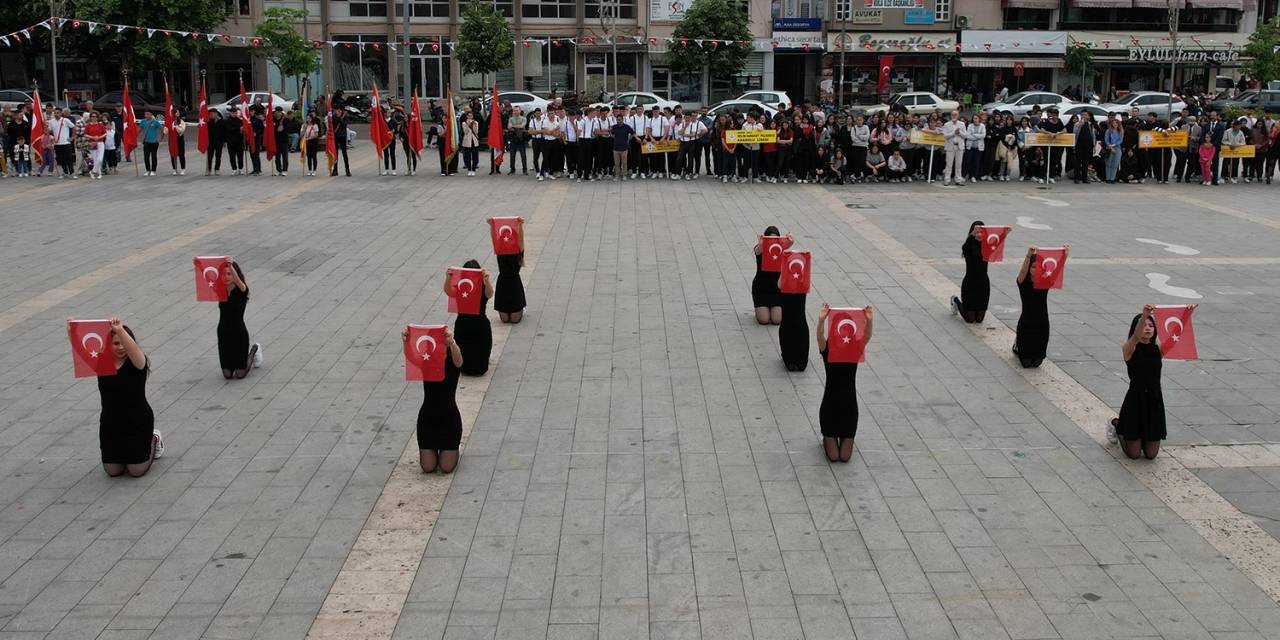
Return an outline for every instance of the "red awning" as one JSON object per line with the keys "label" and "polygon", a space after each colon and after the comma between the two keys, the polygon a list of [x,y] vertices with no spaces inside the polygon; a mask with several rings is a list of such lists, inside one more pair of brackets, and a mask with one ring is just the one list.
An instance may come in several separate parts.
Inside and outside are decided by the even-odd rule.
{"label": "red awning", "polygon": [[1049,10],[1059,9],[1059,0],[1004,0],[1002,5],[1006,8],[1038,9]]}
{"label": "red awning", "polygon": [[1133,5],[1133,0],[1071,0],[1071,6],[1079,8],[1131,8]]}

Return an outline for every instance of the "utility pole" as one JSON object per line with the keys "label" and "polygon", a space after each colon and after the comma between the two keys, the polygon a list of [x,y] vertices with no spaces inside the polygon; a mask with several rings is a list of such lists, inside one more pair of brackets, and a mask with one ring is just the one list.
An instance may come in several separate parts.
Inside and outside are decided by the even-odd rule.
{"label": "utility pole", "polygon": [[59,24],[59,17],[56,5],[56,0],[50,0],[50,26],[51,48],[52,70],[52,80],[54,92],[54,99],[56,100],[59,94],[59,85],[57,65],[57,48],[56,41]]}
{"label": "utility pole", "polygon": [[839,73],[837,89],[837,108],[840,112],[843,107],[845,74],[848,38],[847,40],[847,31],[848,23],[852,9],[852,0],[837,0],[837,8],[843,3],[844,7],[841,19],[841,33],[837,48],[840,56]]}
{"label": "utility pole", "polygon": [[1179,53],[1178,38],[1179,9],[1176,0],[1169,0],[1169,29],[1173,55],[1171,56],[1169,86],[1169,93],[1167,123],[1172,123],[1173,119],[1173,110],[1172,110],[1174,91],[1176,87],[1175,75],[1177,58]]}
{"label": "utility pole", "polygon": [[403,49],[402,58],[402,73],[403,83],[401,97],[401,102],[406,104],[411,93],[410,52],[409,44],[410,16],[412,5],[409,0],[404,0],[403,21],[403,37],[401,44]]}
{"label": "utility pole", "polygon": [[600,0],[600,6],[599,17],[601,26],[611,43],[612,51],[613,83],[613,98],[616,98],[619,91],[616,35],[614,31],[618,14],[618,0]]}

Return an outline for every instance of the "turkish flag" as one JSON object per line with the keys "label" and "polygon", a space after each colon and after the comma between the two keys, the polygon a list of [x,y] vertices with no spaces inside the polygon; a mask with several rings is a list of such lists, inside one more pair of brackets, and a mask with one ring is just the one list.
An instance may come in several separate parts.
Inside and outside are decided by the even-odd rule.
{"label": "turkish flag", "polygon": [[28,141],[32,150],[31,158],[32,162],[39,162],[41,157],[41,152],[43,147],[46,124],[40,101],[38,90],[33,90],[33,100],[32,121],[29,140]]}
{"label": "turkish flag", "polygon": [[127,159],[138,144],[138,127],[137,120],[129,92],[127,78],[123,85],[122,96],[122,137],[123,155]]}
{"label": "turkish flag", "polygon": [[827,332],[828,361],[842,363],[861,363],[865,361],[866,328],[867,324],[865,308],[833,308],[829,309]]}
{"label": "turkish flag", "polygon": [[332,106],[330,98],[326,98],[326,106],[325,127],[326,131],[325,146],[325,151],[328,162],[328,166],[332,171],[337,161],[337,153],[336,138]]}
{"label": "turkish flag", "polygon": [[1063,273],[1065,269],[1066,253],[1065,248],[1061,247],[1051,248],[1041,248],[1037,249],[1036,258],[1038,262],[1033,277],[1033,287],[1039,289],[1061,289],[1063,285]]}
{"label": "turkish flag", "polygon": [[171,160],[178,155],[178,133],[175,128],[177,119],[168,83],[166,77],[165,84],[165,105],[164,124],[168,146],[169,156]]}
{"label": "turkish flag", "polygon": [[460,314],[477,314],[481,313],[483,290],[483,277],[481,269],[476,269],[457,267],[450,267],[448,271],[448,312]]}
{"label": "turkish flag", "polygon": [[489,126],[487,136],[487,143],[494,154],[493,166],[500,166],[503,161],[505,152],[504,135],[501,119],[500,106],[500,99],[496,81],[490,103]]}
{"label": "turkish flag", "polygon": [[1181,360],[1196,360],[1198,357],[1192,320],[1194,307],[1190,305],[1171,305],[1167,306],[1156,306],[1154,310],[1155,327],[1162,354],[1165,358]]}
{"label": "turkish flag", "polygon": [[253,127],[250,117],[250,106],[242,77],[240,80],[240,116],[242,133],[245,139],[246,146],[250,153],[256,153],[258,148],[254,133]]}
{"label": "turkish flag", "polygon": [[995,263],[1002,262],[1005,239],[1012,228],[1008,226],[978,226],[982,238],[981,245],[981,254],[984,260],[989,263]]}
{"label": "turkish flag", "polygon": [[779,288],[781,293],[806,294],[810,291],[811,277],[811,257],[808,251],[796,251],[786,250],[783,254],[783,261],[784,269],[781,274]]}
{"label": "turkish flag", "polygon": [[276,124],[274,120],[274,94],[269,94],[265,118],[262,146],[265,151],[268,162],[272,161],[278,153],[277,147],[275,141],[275,130]]}
{"label": "turkish flag", "polygon": [[111,322],[107,320],[75,320],[67,322],[73,360],[75,378],[116,375],[115,359],[112,349],[112,339]]}
{"label": "turkish flag", "polygon": [[783,264],[783,254],[786,249],[785,242],[785,238],[780,236],[770,236],[760,235],[759,240],[760,255],[762,259],[761,264],[761,270],[766,272],[781,273]]}
{"label": "turkish flag", "polygon": [[522,219],[518,217],[495,217],[490,219],[491,235],[495,255],[511,255],[520,253],[522,244]]}
{"label": "turkish flag", "polygon": [[894,56],[890,55],[887,56],[883,55],[879,57],[879,72],[877,88],[878,95],[885,95],[889,93],[890,77],[894,61]]}
{"label": "turkish flag", "polygon": [[449,350],[446,342],[445,325],[416,325],[410,324],[404,346],[406,381],[417,381],[438,382],[445,379],[445,360],[449,355]]}
{"label": "turkish flag", "polygon": [[228,287],[225,275],[225,269],[229,262],[229,256],[198,256],[193,259],[195,270],[196,298],[198,302],[223,302],[227,300],[228,294]]}
{"label": "turkish flag", "polygon": [[421,114],[418,98],[416,91],[412,97],[409,121],[406,124],[406,131],[411,148],[417,153],[420,153],[424,147]]}
{"label": "turkish flag", "polygon": [[207,102],[205,86],[207,82],[202,80],[199,96],[197,149],[202,154],[207,152],[209,140],[208,134],[209,118],[209,110]]}

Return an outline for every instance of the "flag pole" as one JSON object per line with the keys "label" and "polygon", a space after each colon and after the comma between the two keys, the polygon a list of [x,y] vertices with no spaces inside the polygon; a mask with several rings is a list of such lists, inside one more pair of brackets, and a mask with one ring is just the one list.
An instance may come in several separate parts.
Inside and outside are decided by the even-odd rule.
{"label": "flag pole", "polygon": [[[128,79],[129,73],[127,68],[122,70],[123,74],[125,91],[128,91]],[[130,160],[134,167],[135,171],[135,177],[139,177],[138,163],[134,162]],[[137,126],[137,123],[126,123],[122,122],[123,127],[127,130],[131,126]],[[124,132],[121,132],[123,138]]]}

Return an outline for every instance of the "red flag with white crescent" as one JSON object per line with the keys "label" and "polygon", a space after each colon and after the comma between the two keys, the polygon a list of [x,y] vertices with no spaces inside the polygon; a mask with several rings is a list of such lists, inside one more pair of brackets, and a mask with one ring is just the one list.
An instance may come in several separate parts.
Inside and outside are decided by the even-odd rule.
{"label": "red flag with white crescent", "polygon": [[827,361],[835,363],[861,363],[865,361],[865,352],[867,319],[865,308],[839,308],[831,307],[827,319]]}
{"label": "red flag with white crescent", "polygon": [[1005,240],[1012,227],[1008,226],[979,226],[981,238],[980,244],[982,258],[989,263],[1003,262],[1003,253]]}
{"label": "red flag with white crescent", "polygon": [[46,125],[40,101],[38,90],[33,90],[33,103],[32,122],[29,142],[32,152],[32,162],[38,161],[41,156],[44,141],[43,139]]}
{"label": "red flag with white crescent", "polygon": [[229,263],[229,256],[198,256],[193,259],[195,270],[196,298],[197,302],[223,302],[227,300],[228,294],[228,285],[225,274],[225,270]]}
{"label": "red flag with white crescent", "polygon": [[123,154],[126,159],[138,145],[138,137],[139,133],[137,119],[130,96],[128,81],[123,82],[122,97],[122,128]]}
{"label": "red flag with white crescent", "polygon": [[448,312],[460,314],[481,314],[482,297],[484,293],[483,274],[481,269],[475,269],[459,267],[450,267],[448,271]]}
{"label": "red flag with white crescent", "polygon": [[326,96],[326,112],[325,123],[326,129],[325,146],[325,150],[329,169],[332,170],[337,162],[337,152],[336,139],[332,106],[331,99]]}
{"label": "red flag with white crescent", "polygon": [[273,160],[278,151],[275,140],[274,99],[274,94],[269,93],[268,102],[266,110],[263,138],[262,145],[265,150],[268,162]]}
{"label": "red flag with white crescent", "polygon": [[512,255],[521,253],[522,241],[522,231],[523,219],[518,217],[494,217],[489,220],[491,231],[491,237],[495,255]]}
{"label": "red flag with white crescent", "polygon": [[504,134],[501,121],[500,100],[497,83],[495,83],[490,104],[489,125],[486,143],[494,153],[494,166],[500,166],[504,160],[505,151]]}
{"label": "red flag with white crescent", "polygon": [[200,153],[207,153],[209,140],[208,135],[209,111],[206,93],[206,87],[207,81],[202,81],[199,92],[198,127],[197,148]]}
{"label": "red flag with white crescent", "polygon": [[412,96],[410,114],[409,120],[407,124],[407,135],[410,146],[416,153],[420,153],[424,147],[422,124],[422,120],[418,98],[416,91]]}
{"label": "red flag with white crescent", "polygon": [[809,293],[811,282],[811,257],[808,251],[796,251],[786,250],[783,254],[783,270],[780,275],[779,289],[781,293],[804,294]]}
{"label": "red flag with white crescent", "polygon": [[877,95],[885,95],[889,93],[890,78],[894,62],[894,56],[890,55],[879,56],[879,73],[877,87]]}
{"label": "red flag with white crescent", "polygon": [[1033,287],[1039,289],[1061,289],[1063,285],[1063,275],[1067,258],[1065,248],[1061,247],[1051,248],[1037,248],[1035,269],[1033,275]]}
{"label": "red flag with white crescent", "polygon": [[250,106],[242,77],[240,80],[240,112],[241,126],[248,150],[252,153],[256,153],[257,149],[257,143],[250,117]]}
{"label": "red flag with white crescent", "polygon": [[166,78],[164,83],[165,89],[165,107],[164,124],[169,154],[171,159],[176,158],[178,154],[178,133],[175,128],[177,123],[177,119],[172,100],[170,89]]}
{"label": "red flag with white crescent", "polygon": [[765,272],[781,273],[783,265],[783,255],[787,247],[786,238],[781,236],[772,236],[760,235],[759,242],[761,261],[761,270]]}
{"label": "red flag with white crescent", "polygon": [[418,325],[410,324],[404,346],[406,381],[440,382],[445,379],[445,359],[450,357],[444,325]]}
{"label": "red flag with white crescent", "polygon": [[1192,319],[1194,309],[1192,305],[1155,306],[1153,314],[1157,336],[1163,356],[1168,359],[1189,360],[1197,360],[1198,356]]}
{"label": "red flag with white crescent", "polygon": [[77,378],[114,375],[117,373],[112,345],[113,338],[110,320],[73,320],[68,322],[68,331],[73,359],[74,376]]}

